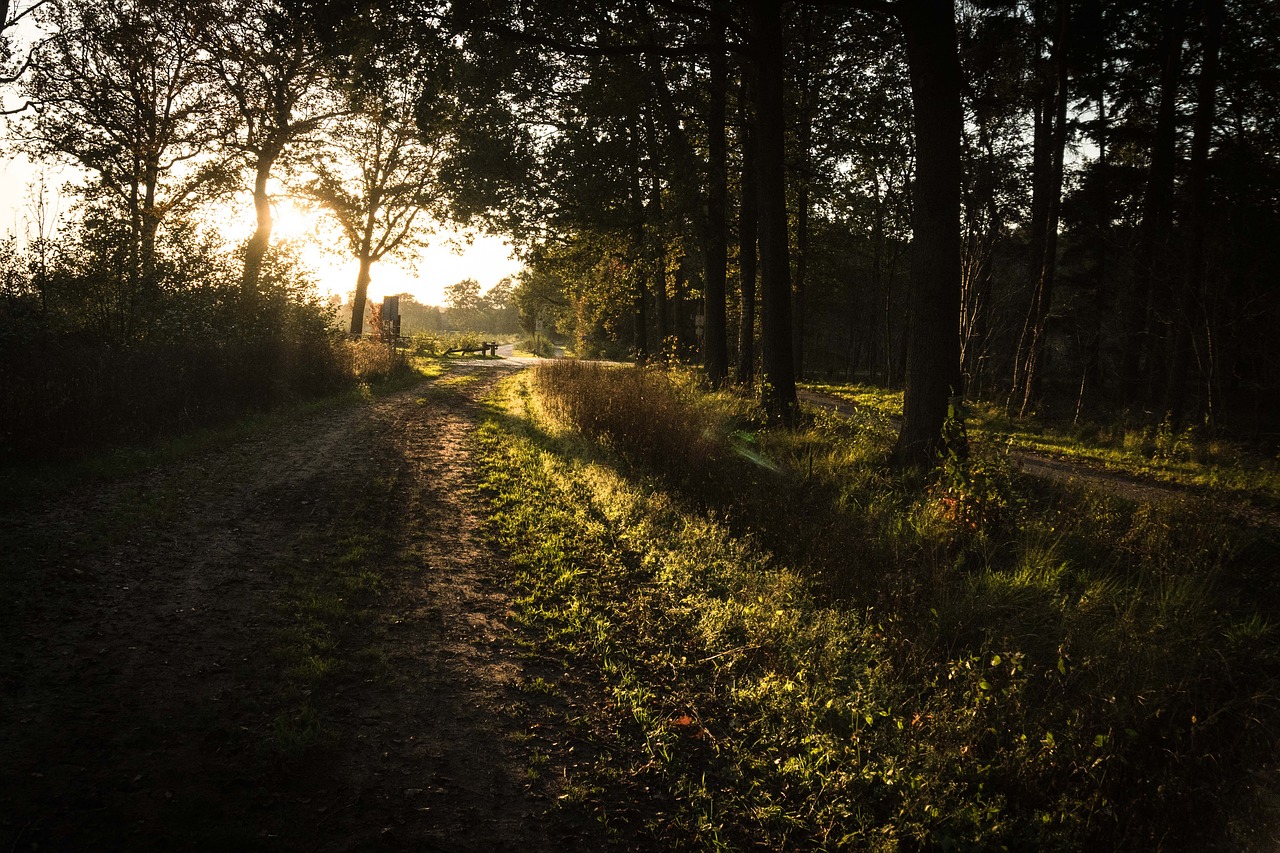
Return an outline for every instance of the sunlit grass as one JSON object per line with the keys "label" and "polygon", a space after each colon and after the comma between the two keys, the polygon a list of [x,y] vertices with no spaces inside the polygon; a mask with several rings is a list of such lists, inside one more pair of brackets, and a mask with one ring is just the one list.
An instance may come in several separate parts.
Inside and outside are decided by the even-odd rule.
{"label": "sunlit grass", "polygon": [[[586,778],[569,779],[576,801],[603,814],[619,833],[643,831],[669,846],[749,848],[1196,849],[1239,827],[1276,826],[1263,774],[1280,730],[1280,645],[1271,628],[1280,588],[1266,577],[1278,547],[1262,533],[1232,527],[1195,505],[1146,506],[1050,485],[1026,495],[998,455],[976,457],[924,485],[897,481],[882,464],[893,433],[878,417],[863,425],[825,416],[800,432],[765,429],[732,394],[713,395],[643,371],[552,366],[504,386],[505,415],[482,429],[487,494],[495,511],[494,531],[518,567],[516,620],[584,678],[600,680],[604,702],[588,727],[606,756]],[[767,467],[730,450],[744,441]]]}
{"label": "sunlit grass", "polygon": [[[1011,419],[1000,407],[980,403],[967,406],[966,414],[971,436],[1004,447],[1078,460],[1110,469],[1181,485],[1218,489],[1255,496],[1269,502],[1280,502],[1280,460],[1263,457],[1234,442],[1207,437],[1203,430],[1191,426],[1176,431],[1168,424],[1132,426],[1123,423],[1101,424],[1091,422],[1061,426],[1030,419]],[[844,400],[882,419],[901,418],[902,393],[863,385],[806,384],[807,389]]]}

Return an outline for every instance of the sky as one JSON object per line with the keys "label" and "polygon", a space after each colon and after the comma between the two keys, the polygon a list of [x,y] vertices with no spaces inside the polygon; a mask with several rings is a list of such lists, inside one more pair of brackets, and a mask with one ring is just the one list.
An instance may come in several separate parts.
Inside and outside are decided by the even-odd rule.
{"label": "sky", "polygon": [[[437,234],[429,238],[427,248],[409,253],[402,259],[388,258],[373,265],[369,296],[375,302],[390,294],[410,293],[419,303],[443,305],[445,287],[467,278],[475,278],[486,291],[504,277],[517,274],[523,266],[511,256],[511,247],[499,237],[474,234],[468,246],[466,235],[436,225]],[[277,194],[274,238],[302,238],[314,247],[304,252],[304,259],[318,273],[319,289],[326,296],[334,293],[348,300],[354,290],[359,264],[343,252],[343,242],[335,230],[316,220],[318,215],[294,205],[286,198]],[[23,157],[6,150],[0,151],[0,235],[35,236],[32,224],[32,185],[39,180],[40,169]],[[248,238],[254,226],[251,200],[246,190],[233,211],[221,221],[213,222],[231,242]],[[79,180],[76,168],[47,165],[45,182],[54,196],[49,207],[64,218],[71,203],[56,192],[66,182]]]}

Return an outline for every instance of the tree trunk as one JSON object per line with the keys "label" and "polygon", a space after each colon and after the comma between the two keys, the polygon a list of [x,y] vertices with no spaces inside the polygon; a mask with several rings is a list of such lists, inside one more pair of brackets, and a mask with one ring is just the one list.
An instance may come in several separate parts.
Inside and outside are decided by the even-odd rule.
{"label": "tree trunk", "polygon": [[801,78],[798,109],[799,115],[797,131],[796,173],[793,179],[796,187],[796,256],[794,261],[793,298],[793,358],[795,375],[798,380],[805,378],[804,363],[806,320],[806,297],[810,194],[810,158],[812,143],[812,81],[810,75],[810,51],[812,39],[812,15],[810,6],[806,5],[799,10],[802,17],[802,55],[799,62]]}
{"label": "tree trunk", "polygon": [[787,423],[795,423],[797,404],[792,344],[791,298],[785,167],[784,47],[780,0],[755,0],[751,8],[758,77],[755,89],[759,138],[757,150],[757,196],[759,204],[759,242],[762,289],[763,329],[764,403],[767,411]]}
{"label": "tree trunk", "polygon": [[[904,3],[900,14],[909,61],[916,141],[916,173],[913,191],[911,287],[903,423],[893,454],[900,468],[934,465],[943,446],[943,434],[950,398],[961,391],[959,347],[961,238],[960,231],[962,114],[961,107],[961,78],[955,24],[954,0],[912,0]],[[948,448],[963,453],[963,447]]]}
{"label": "tree trunk", "polygon": [[741,302],[737,374],[737,380],[740,385],[748,387],[754,383],[755,349],[757,253],[757,163],[755,131],[750,111],[750,87],[744,79],[741,107],[742,163],[741,192],[738,225],[740,287]]}
{"label": "tree trunk", "polygon": [[1092,293],[1093,311],[1085,347],[1083,368],[1076,406],[1075,420],[1079,420],[1083,412],[1089,395],[1102,384],[1102,323],[1107,311],[1108,291],[1109,244],[1111,231],[1112,214],[1109,190],[1108,125],[1106,102],[1106,56],[1099,61],[1097,89],[1094,96],[1097,104],[1097,127],[1095,138],[1098,149],[1098,189],[1094,221],[1095,235]]}
{"label": "tree trunk", "polygon": [[650,144],[650,171],[649,198],[646,218],[649,224],[649,238],[655,300],[657,350],[660,358],[667,356],[667,340],[670,334],[669,313],[667,290],[667,259],[663,225],[662,191],[657,162],[658,148],[655,123],[650,119],[647,126]]}
{"label": "tree trunk", "polygon": [[1176,163],[1177,120],[1176,103],[1182,67],[1183,31],[1188,0],[1168,0],[1162,48],[1163,59],[1157,120],[1153,135],[1147,186],[1144,199],[1132,289],[1125,307],[1125,337],[1121,368],[1122,393],[1125,403],[1129,404],[1149,399],[1149,388],[1143,377],[1154,366],[1149,363],[1154,352],[1154,301],[1168,274],[1167,256],[1172,225],[1172,202]]}
{"label": "tree trunk", "polygon": [[633,356],[637,364],[644,364],[648,362],[650,353],[647,334],[648,320],[647,312],[648,290],[647,276],[645,272],[643,263],[637,263],[635,272]]}
{"label": "tree trunk", "polygon": [[253,197],[256,219],[256,228],[246,247],[242,279],[242,299],[251,302],[256,300],[262,264],[268,249],[273,228],[273,219],[271,209],[271,202],[267,189],[274,161],[274,157],[265,152],[259,155],[256,167]]}
{"label": "tree trunk", "polygon": [[632,164],[632,183],[630,197],[630,209],[632,221],[631,246],[632,271],[634,276],[633,356],[638,365],[647,363],[650,353],[648,342],[648,278],[645,231],[646,207],[643,166],[641,160],[642,141],[637,130],[631,134],[631,149],[635,158]]}
{"label": "tree trunk", "polygon": [[708,180],[704,283],[705,291],[704,352],[707,375],[713,386],[720,386],[727,377],[728,369],[726,303],[727,231],[726,222],[727,174],[726,109],[726,77],[725,28],[723,22],[724,0],[714,0],[712,10],[716,21],[713,25],[710,65],[711,73],[708,118]]}
{"label": "tree trunk", "polygon": [[682,357],[688,352],[692,340],[688,329],[689,323],[687,315],[688,287],[688,272],[686,268],[686,257],[680,257],[676,266],[673,286],[674,300],[672,307],[672,318],[676,340],[677,356]]}
{"label": "tree trunk", "polygon": [[1182,276],[1173,323],[1169,372],[1165,396],[1165,409],[1175,424],[1180,424],[1185,413],[1185,394],[1189,364],[1193,317],[1197,295],[1203,293],[1206,274],[1206,224],[1209,206],[1208,178],[1209,158],[1216,107],[1216,94],[1223,14],[1223,0],[1205,0],[1205,32],[1202,63],[1197,86],[1197,104],[1193,132],[1187,202],[1187,261]]}
{"label": "tree trunk", "polygon": [[350,334],[354,338],[360,338],[363,333],[365,306],[367,299],[368,288],[371,278],[370,269],[373,261],[367,248],[360,252],[359,258],[360,264],[355,293],[353,301]]}
{"label": "tree trunk", "polygon": [[[798,380],[804,380],[804,357],[805,343],[807,263],[809,240],[809,209],[810,203],[807,177],[802,170],[797,191],[796,242],[796,254],[793,287],[793,320],[794,326],[793,357],[795,374]],[[803,141],[806,151],[801,156],[803,162],[807,161],[807,143]],[[802,138],[807,139],[808,133],[804,132]]]}
{"label": "tree trunk", "polygon": [[665,245],[660,234],[654,234],[653,239],[653,255],[655,302],[657,346],[661,357],[667,357],[668,338],[671,336],[667,287],[667,261]]}
{"label": "tree trunk", "polygon": [[1035,177],[1033,215],[1038,214],[1043,220],[1032,229],[1038,243],[1033,242],[1033,270],[1032,297],[1020,340],[1015,363],[1014,384],[1009,407],[1021,417],[1028,416],[1038,399],[1048,316],[1051,307],[1056,268],[1056,250],[1067,130],[1066,121],[1068,97],[1068,50],[1070,27],[1070,0],[1058,0],[1053,55],[1054,79],[1045,85],[1045,93],[1040,102],[1035,139],[1036,152],[1033,158],[1039,166]]}

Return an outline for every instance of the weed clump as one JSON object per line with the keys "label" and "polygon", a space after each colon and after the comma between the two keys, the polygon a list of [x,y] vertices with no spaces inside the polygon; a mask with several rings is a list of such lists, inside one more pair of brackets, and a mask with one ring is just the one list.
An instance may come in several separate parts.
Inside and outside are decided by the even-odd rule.
{"label": "weed clump", "polygon": [[532,384],[553,417],[559,418],[591,438],[603,442],[625,458],[673,480],[686,482],[705,480],[723,460],[727,417],[711,406],[699,405],[691,381],[686,377],[682,382],[679,374],[660,369],[621,368],[567,360],[536,366],[532,371]]}

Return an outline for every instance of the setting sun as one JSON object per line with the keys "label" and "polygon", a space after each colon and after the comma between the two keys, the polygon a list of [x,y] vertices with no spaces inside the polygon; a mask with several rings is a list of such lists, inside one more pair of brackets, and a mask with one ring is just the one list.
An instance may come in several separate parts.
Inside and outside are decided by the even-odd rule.
{"label": "setting sun", "polygon": [[[505,277],[516,275],[522,268],[509,243],[497,236],[478,234],[471,237],[446,225],[424,225],[423,231],[429,234],[426,247],[407,250],[404,255],[388,258],[373,265],[368,298],[379,302],[385,295],[407,293],[423,304],[443,305],[445,287],[464,279],[475,278],[485,290]],[[336,295],[349,301],[355,288],[360,265],[350,251],[342,232],[324,211],[278,192],[273,199],[273,240],[295,242],[302,258],[316,273],[320,292],[325,296]],[[254,228],[253,205],[247,196],[238,197],[235,216],[213,220],[223,237],[234,244],[247,238]]]}

